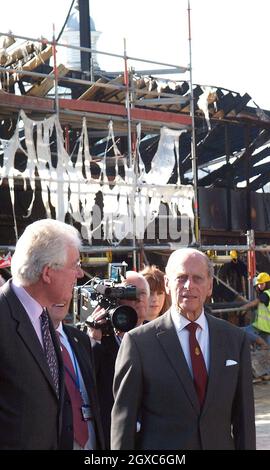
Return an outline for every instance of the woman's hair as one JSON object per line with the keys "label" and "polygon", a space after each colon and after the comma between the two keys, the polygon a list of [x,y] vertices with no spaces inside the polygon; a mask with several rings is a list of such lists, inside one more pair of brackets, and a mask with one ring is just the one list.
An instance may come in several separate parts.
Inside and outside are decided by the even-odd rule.
{"label": "woman's hair", "polygon": [[165,273],[158,268],[154,265],[148,265],[150,266],[145,266],[143,270],[141,271],[140,272],[148,282],[150,289],[151,292],[165,293],[165,298],[164,303],[160,312],[159,311],[159,316],[163,314],[166,310],[167,311],[171,304],[170,297],[166,292],[165,290],[165,286],[164,279]]}
{"label": "woman's hair", "polygon": [[42,272],[43,268],[47,265],[56,269],[63,267],[67,260],[67,253],[68,247],[73,246],[80,249],[81,243],[79,232],[72,226],[56,220],[50,219],[42,219],[28,225],[18,241],[11,262],[11,271],[13,279],[25,286],[33,284],[38,281]]}

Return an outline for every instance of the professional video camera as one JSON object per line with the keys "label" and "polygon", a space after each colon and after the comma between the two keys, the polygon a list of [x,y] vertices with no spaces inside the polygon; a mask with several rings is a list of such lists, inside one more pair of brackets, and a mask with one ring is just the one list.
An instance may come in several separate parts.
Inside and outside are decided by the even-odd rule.
{"label": "professional video camera", "polygon": [[[83,328],[89,326],[93,328],[97,328],[102,330],[103,334],[111,334],[114,329],[121,332],[125,332],[130,330],[136,326],[137,322],[137,313],[132,307],[125,305],[120,305],[118,300],[135,300],[138,294],[135,286],[131,285],[119,285],[126,276],[126,269],[127,265],[124,261],[123,263],[109,263],[109,279],[93,278],[82,286],[78,286],[74,288],[73,303],[73,310],[76,318],[80,318],[81,322],[79,326]],[[94,320],[91,317],[93,310],[97,305],[105,309],[105,314],[103,319],[105,322],[101,323]]]}

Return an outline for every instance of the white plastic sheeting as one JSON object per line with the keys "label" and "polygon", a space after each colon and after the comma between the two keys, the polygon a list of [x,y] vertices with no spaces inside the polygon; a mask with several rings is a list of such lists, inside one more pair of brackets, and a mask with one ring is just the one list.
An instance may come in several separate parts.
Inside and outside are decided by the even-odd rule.
{"label": "white plastic sheeting", "polygon": [[169,129],[165,127],[162,127],[160,133],[160,138],[157,151],[152,160],[151,164],[151,168],[148,174],[144,173],[140,179],[140,181],[150,184],[161,185],[168,182],[173,172],[175,164],[177,161],[178,180],[178,184],[180,184],[179,169],[179,138],[182,132],[187,132],[184,130],[180,130],[180,131]]}
{"label": "white plastic sheeting", "polygon": [[[23,181],[25,191],[28,183],[33,191],[32,199],[27,209],[27,216],[31,214],[35,197],[37,176],[40,180],[42,200],[48,217],[52,217],[51,206],[55,209],[56,219],[64,221],[68,212],[75,221],[80,223],[82,236],[91,244],[93,237],[106,240],[113,244],[118,244],[125,238],[143,239],[146,228],[159,214],[161,203],[167,204],[169,209],[168,218],[175,219],[180,216],[187,220],[194,241],[193,211],[192,207],[193,189],[190,185],[180,185],[179,168],[179,138],[181,131],[162,128],[158,149],[152,160],[150,171],[147,174],[141,157],[138,153],[138,170],[128,166],[126,158],[121,155],[114,138],[112,121],[110,122],[108,132],[108,141],[113,142],[116,175],[112,183],[108,178],[106,172],[106,152],[100,162],[94,160],[101,170],[98,178],[93,178],[90,165],[93,160],[89,148],[88,135],[85,118],[83,120],[76,161],[72,161],[65,149],[62,129],[56,114],[43,121],[30,120],[22,110],[13,137],[5,143],[4,164],[0,169],[0,185],[3,178],[8,178],[14,217],[15,232],[17,236],[16,217],[14,206],[14,179],[20,177]],[[20,172],[14,167],[16,153],[19,149],[27,158],[26,168]],[[53,164],[50,144],[53,131],[56,137],[57,151],[57,161]],[[166,185],[172,173],[176,162],[178,170],[178,185]],[[96,198],[98,193],[102,193],[103,207],[97,205]],[[21,146],[20,133],[24,127],[25,149]],[[137,125],[137,150],[139,149],[140,135],[140,125]],[[124,178],[119,173],[119,158],[124,168]]]}
{"label": "white plastic sheeting", "polygon": [[197,104],[198,108],[204,113],[205,118],[209,132],[211,130],[211,126],[209,112],[209,104],[213,103],[216,112],[216,100],[217,98],[216,91],[214,88],[206,86],[202,86],[203,93],[200,95]]}

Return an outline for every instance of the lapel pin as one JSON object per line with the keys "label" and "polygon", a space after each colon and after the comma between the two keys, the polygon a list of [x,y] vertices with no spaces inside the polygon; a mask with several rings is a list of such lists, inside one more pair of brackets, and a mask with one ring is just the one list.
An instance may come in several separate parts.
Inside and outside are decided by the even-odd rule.
{"label": "lapel pin", "polygon": [[200,351],[198,347],[196,345],[195,350],[195,355],[199,356],[200,355]]}
{"label": "lapel pin", "polygon": [[74,341],[78,343],[78,341],[77,337],[74,337]]}

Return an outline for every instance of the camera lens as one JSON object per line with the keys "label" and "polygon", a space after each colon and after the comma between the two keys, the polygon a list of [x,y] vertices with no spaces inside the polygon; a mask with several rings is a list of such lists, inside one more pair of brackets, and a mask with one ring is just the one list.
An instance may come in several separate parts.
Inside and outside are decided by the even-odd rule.
{"label": "camera lens", "polygon": [[138,318],[136,312],[132,307],[124,305],[120,305],[122,306],[119,306],[114,309],[110,310],[111,321],[115,329],[120,331],[122,332],[126,332],[132,329],[136,326]]}

